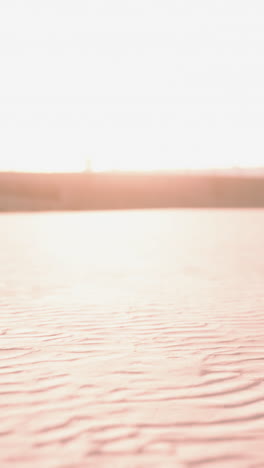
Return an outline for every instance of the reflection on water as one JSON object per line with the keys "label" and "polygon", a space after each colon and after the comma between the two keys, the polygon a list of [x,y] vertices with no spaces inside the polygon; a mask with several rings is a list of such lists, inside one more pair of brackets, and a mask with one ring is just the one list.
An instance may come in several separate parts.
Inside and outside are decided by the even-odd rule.
{"label": "reflection on water", "polygon": [[263,467],[264,414],[263,387],[264,360],[263,275],[262,249],[264,234],[264,211],[160,211],[6,215],[0,216],[0,305],[1,309],[0,386],[1,433],[0,452],[0,466],[47,467],[86,467],[88,462],[91,467],[173,467],[178,466]]}

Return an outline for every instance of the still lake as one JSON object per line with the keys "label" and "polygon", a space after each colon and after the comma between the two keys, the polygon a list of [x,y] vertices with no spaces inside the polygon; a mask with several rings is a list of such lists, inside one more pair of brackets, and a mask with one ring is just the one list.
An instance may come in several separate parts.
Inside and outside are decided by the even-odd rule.
{"label": "still lake", "polygon": [[42,468],[117,467],[122,468],[213,467],[264,467],[264,210],[154,210],[145,211],[21,214],[1,214],[0,223],[0,467]]}

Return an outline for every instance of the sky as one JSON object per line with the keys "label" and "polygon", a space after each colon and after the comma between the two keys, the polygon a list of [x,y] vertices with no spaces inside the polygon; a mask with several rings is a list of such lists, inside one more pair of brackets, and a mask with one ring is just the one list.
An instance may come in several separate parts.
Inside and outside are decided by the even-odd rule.
{"label": "sky", "polygon": [[264,2],[260,0],[74,0],[0,0],[0,170],[47,171],[81,171],[90,163],[93,170],[149,170],[237,166],[264,166]]}

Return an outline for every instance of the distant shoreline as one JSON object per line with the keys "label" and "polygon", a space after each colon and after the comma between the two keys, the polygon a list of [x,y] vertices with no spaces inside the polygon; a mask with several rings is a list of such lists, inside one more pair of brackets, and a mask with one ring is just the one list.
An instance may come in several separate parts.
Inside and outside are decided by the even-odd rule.
{"label": "distant shoreline", "polygon": [[242,170],[234,173],[221,171],[173,172],[131,173],[125,172],[93,173],[30,173],[4,172],[0,173],[0,212],[29,211],[105,210],[126,209],[169,208],[264,208],[264,175],[256,173],[252,174]]}

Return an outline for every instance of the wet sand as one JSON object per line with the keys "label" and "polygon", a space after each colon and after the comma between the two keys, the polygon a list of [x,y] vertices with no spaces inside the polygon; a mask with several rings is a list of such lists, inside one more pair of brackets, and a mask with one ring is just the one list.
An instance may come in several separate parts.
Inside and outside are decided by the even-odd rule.
{"label": "wet sand", "polygon": [[1,215],[0,220],[0,340],[0,468],[59,468],[100,467],[135,468],[205,467],[260,468],[264,466],[264,325],[263,264],[264,211],[184,211],[173,211],[15,215]]}

